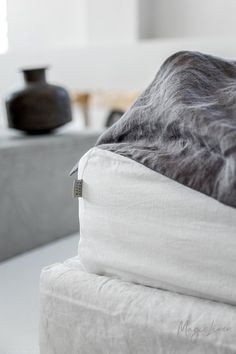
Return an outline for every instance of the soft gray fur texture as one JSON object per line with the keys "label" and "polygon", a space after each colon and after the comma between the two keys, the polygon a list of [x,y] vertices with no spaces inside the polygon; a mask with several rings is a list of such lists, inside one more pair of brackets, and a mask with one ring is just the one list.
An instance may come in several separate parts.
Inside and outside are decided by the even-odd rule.
{"label": "soft gray fur texture", "polygon": [[121,119],[101,136],[97,142],[97,146],[132,159],[166,176],[232,207],[236,208],[236,62],[225,60],[201,53],[184,51],[174,54],[165,61],[153,81]]}

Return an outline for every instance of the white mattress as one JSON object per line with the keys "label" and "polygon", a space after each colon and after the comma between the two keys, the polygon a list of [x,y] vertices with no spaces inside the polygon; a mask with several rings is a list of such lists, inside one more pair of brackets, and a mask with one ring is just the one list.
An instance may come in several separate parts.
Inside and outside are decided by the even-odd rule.
{"label": "white mattress", "polygon": [[231,354],[236,353],[236,308],[233,306],[173,293],[88,273],[82,270],[77,257],[64,264],[56,264],[44,269],[41,275],[40,295],[41,301],[40,336],[40,353],[45,354],[166,354]]}
{"label": "white mattress", "polygon": [[83,189],[79,204],[80,232],[79,255],[83,266],[87,271],[102,275],[111,275],[126,280],[142,284],[229,303],[236,304],[236,210],[220,203],[214,199],[182,185],[128,158],[97,148],[93,148],[80,160],[78,178],[83,180]]}

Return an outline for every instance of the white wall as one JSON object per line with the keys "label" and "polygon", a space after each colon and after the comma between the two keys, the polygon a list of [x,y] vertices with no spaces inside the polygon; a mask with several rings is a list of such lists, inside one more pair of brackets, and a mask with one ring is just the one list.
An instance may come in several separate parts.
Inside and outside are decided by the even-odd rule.
{"label": "white wall", "polygon": [[[236,7],[236,0],[151,0],[151,2],[145,2],[146,6],[149,10],[149,20],[146,21],[146,26],[150,26],[151,37],[191,37],[230,36],[236,36],[236,23],[235,19]],[[145,0],[140,0],[143,4]],[[153,5],[153,1],[155,2],[155,6]]]}
{"label": "white wall", "polygon": [[7,0],[8,24],[9,48],[10,51],[25,50],[23,49],[32,50],[39,48],[62,48],[78,46],[78,45],[85,44],[87,39],[87,26],[86,22],[87,16],[86,0]]}
{"label": "white wall", "polygon": [[137,0],[87,0],[87,11],[88,33],[88,43],[131,43],[138,39],[138,15]]}
{"label": "white wall", "polygon": [[6,4],[6,0],[0,0],[0,55],[5,52],[6,52],[8,48],[7,33],[7,17]]}
{"label": "white wall", "polygon": [[8,24],[9,50],[14,51],[28,49],[74,48],[82,45],[116,43],[132,43],[140,39],[151,38],[225,36],[236,36],[236,23],[235,19],[236,7],[236,0],[126,0],[18,0],[0,0],[0,12],[4,14],[3,1],[7,1],[8,13]]}
{"label": "white wall", "polygon": [[7,0],[8,10],[8,24],[9,50],[17,50],[43,48],[67,48],[90,44],[113,43],[129,43],[135,41],[138,35],[137,20],[137,0],[35,0]]}
{"label": "white wall", "polygon": [[156,27],[156,19],[157,13],[156,9],[157,5],[157,0],[147,0],[149,1],[141,0],[137,0],[137,9],[138,9],[137,13],[138,21],[137,19],[138,25],[138,35],[140,39],[144,39],[153,38],[157,37],[155,32],[156,30],[155,25]]}
{"label": "white wall", "polygon": [[[125,0],[16,0],[6,0],[8,8],[8,20],[9,50],[17,50],[42,48],[64,48],[77,47],[81,45],[112,43],[131,43],[141,38],[191,37],[222,36],[236,36],[236,23],[235,19],[236,5],[236,0]],[[4,12],[3,4],[5,0],[0,0],[0,12]]]}

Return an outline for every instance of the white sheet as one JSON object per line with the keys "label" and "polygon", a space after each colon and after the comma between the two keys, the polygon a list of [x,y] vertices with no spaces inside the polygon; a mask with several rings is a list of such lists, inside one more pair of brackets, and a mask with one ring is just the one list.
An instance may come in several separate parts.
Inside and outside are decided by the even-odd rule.
{"label": "white sheet", "polygon": [[41,301],[40,339],[40,353],[45,354],[168,354],[231,354],[236,353],[236,310],[233,306],[164,291],[92,274],[82,271],[77,257],[64,264],[56,264],[44,269],[41,275],[40,295]]}
{"label": "white sheet", "polygon": [[81,234],[79,246],[79,255],[84,268],[90,272],[98,274],[113,275],[122,279],[169,290],[230,303],[236,304],[236,210],[220,203],[214,199],[182,185],[141,165],[132,160],[114,153],[97,148],[93,148],[80,160],[78,178],[83,180],[83,196],[80,200],[79,207]]}

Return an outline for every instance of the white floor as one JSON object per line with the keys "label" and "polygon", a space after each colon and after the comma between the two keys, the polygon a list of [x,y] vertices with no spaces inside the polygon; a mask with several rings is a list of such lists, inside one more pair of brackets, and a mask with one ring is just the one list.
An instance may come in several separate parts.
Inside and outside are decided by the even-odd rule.
{"label": "white floor", "polygon": [[39,354],[38,341],[39,302],[39,277],[41,269],[45,266],[53,263],[62,261],[77,254],[78,235],[73,235],[14,258],[6,262],[0,263],[0,282],[1,286],[0,291],[0,354]]}

